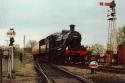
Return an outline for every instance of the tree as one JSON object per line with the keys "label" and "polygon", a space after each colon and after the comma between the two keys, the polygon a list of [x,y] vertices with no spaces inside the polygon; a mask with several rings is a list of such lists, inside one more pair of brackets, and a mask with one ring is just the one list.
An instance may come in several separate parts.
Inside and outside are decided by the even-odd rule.
{"label": "tree", "polygon": [[91,50],[92,48],[93,54],[99,55],[104,54],[105,50],[104,46],[100,44],[96,43],[97,44],[92,45]]}
{"label": "tree", "polygon": [[123,44],[125,44],[125,26],[122,26],[124,27],[120,27],[118,30],[117,35],[117,43],[118,45]]}
{"label": "tree", "polygon": [[32,51],[33,47],[37,44],[37,41],[35,40],[28,40],[28,44],[27,42],[26,47],[32,48],[31,49]]}

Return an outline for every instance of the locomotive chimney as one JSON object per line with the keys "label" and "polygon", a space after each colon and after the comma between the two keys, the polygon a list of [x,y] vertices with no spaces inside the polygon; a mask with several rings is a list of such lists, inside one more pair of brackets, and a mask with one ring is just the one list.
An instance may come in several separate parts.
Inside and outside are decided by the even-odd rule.
{"label": "locomotive chimney", "polygon": [[75,29],[75,25],[71,24],[70,27],[70,31],[74,31]]}

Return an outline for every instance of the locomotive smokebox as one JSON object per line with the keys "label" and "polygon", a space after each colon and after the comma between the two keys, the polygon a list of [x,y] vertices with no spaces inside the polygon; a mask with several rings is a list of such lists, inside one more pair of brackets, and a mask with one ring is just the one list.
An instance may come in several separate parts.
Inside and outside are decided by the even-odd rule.
{"label": "locomotive smokebox", "polygon": [[70,31],[75,31],[75,25],[71,24],[70,27]]}

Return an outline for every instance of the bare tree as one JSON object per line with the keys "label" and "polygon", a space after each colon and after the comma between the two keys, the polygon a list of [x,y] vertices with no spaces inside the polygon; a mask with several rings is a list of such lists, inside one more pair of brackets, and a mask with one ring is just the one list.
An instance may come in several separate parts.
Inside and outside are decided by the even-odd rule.
{"label": "bare tree", "polygon": [[92,53],[92,54],[97,55],[99,55],[104,54],[105,50],[106,50],[103,45],[102,45],[98,43],[97,43],[93,45],[92,46],[91,48],[93,52]]}
{"label": "bare tree", "polygon": [[35,40],[28,40],[27,45],[26,43],[26,47],[32,48],[31,49],[32,51],[32,49],[37,43],[37,41]]}

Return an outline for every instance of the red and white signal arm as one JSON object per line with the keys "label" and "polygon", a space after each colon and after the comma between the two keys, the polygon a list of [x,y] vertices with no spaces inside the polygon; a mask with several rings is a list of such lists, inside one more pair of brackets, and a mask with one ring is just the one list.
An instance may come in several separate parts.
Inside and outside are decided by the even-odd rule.
{"label": "red and white signal arm", "polygon": [[7,36],[10,37],[14,37],[16,34],[17,33],[13,30],[11,30],[7,32]]}
{"label": "red and white signal arm", "polygon": [[99,2],[100,6],[112,6],[113,5],[112,2],[100,2],[100,4]]}
{"label": "red and white signal arm", "polygon": [[7,35],[16,35],[16,32],[14,31],[10,32],[7,32]]}
{"label": "red and white signal arm", "polygon": [[91,61],[89,65],[90,68],[98,68],[98,64],[97,61]]}

